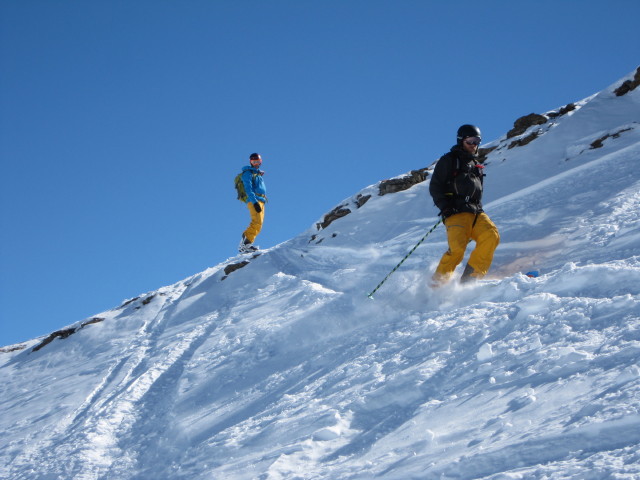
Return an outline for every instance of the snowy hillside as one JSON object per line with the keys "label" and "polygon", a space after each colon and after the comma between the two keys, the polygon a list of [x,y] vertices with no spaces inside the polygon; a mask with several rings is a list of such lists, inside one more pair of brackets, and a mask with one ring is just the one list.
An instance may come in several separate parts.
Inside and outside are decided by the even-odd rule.
{"label": "snowy hillside", "polygon": [[[425,181],[393,194],[377,195],[382,184],[370,186],[339,205],[330,223],[324,218],[305,232],[243,265],[241,257],[235,257],[177,284],[147,294],[42,338],[1,349],[0,479],[238,479],[529,479],[640,478],[640,103],[640,87],[616,96],[619,85],[640,76],[640,69],[591,98],[530,118],[532,125],[487,144],[485,209],[500,229],[501,239],[489,279],[464,287],[453,284],[434,292],[426,284],[446,246],[444,228],[437,228],[370,300],[368,294],[438,220]],[[521,274],[527,270],[540,270],[538,279]]]}

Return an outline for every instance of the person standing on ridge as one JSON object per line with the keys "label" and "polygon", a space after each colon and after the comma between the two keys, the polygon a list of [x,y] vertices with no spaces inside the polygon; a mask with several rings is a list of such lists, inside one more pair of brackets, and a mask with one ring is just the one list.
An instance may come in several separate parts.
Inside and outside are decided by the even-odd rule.
{"label": "person standing on ridge", "polygon": [[483,210],[482,203],[484,167],[478,160],[478,148],[481,142],[481,132],[477,126],[466,124],[457,129],[457,144],[438,160],[431,178],[429,191],[447,229],[448,249],[442,257],[432,278],[432,286],[437,287],[448,282],[456,267],[463,259],[468,243],[472,240],[477,242],[460,279],[461,284],[485,276],[492,263],[494,252],[500,241],[498,229]]}
{"label": "person standing on ridge", "polygon": [[250,224],[243,233],[239,248],[239,253],[250,253],[258,250],[260,248],[253,245],[255,239],[260,232],[263,226],[265,210],[265,203],[267,202],[265,181],[263,179],[264,171],[258,170],[262,163],[261,156],[257,153],[252,153],[249,158],[250,165],[242,167],[242,181],[246,195],[246,204],[250,214],[251,218]]}

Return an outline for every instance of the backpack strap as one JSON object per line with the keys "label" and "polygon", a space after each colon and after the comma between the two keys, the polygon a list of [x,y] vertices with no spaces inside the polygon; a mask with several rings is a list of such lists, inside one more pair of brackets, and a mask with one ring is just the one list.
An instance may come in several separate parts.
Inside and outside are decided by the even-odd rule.
{"label": "backpack strap", "polygon": [[451,176],[455,178],[459,173],[460,165],[460,160],[458,155],[456,154],[455,156],[456,160],[456,164],[454,169]]}

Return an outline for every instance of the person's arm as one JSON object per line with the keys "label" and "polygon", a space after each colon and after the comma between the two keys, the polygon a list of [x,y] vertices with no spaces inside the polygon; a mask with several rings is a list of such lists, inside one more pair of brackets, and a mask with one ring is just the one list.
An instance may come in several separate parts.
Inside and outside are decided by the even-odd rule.
{"label": "person's arm", "polygon": [[437,162],[432,175],[430,183],[429,190],[435,204],[440,210],[440,214],[445,218],[455,213],[453,196],[450,190],[450,181],[453,176],[453,167],[450,155],[444,155]]}
{"label": "person's arm", "polygon": [[254,204],[258,201],[255,194],[253,183],[253,173],[249,170],[245,170],[242,175],[242,179],[247,197],[247,203],[251,203]]}

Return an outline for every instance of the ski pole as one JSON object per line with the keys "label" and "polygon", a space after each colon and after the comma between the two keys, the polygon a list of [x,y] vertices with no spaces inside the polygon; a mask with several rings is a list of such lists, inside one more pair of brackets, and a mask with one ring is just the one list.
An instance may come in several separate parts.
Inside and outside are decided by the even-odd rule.
{"label": "ski pole", "polygon": [[386,276],[375,288],[372,292],[368,294],[368,297],[373,300],[373,295],[386,281],[404,262],[417,248],[426,238],[430,234],[431,234],[442,221],[440,218],[437,223],[432,227],[408,253]]}

